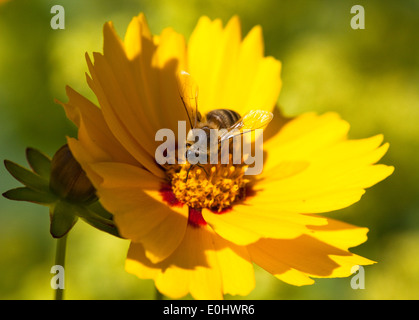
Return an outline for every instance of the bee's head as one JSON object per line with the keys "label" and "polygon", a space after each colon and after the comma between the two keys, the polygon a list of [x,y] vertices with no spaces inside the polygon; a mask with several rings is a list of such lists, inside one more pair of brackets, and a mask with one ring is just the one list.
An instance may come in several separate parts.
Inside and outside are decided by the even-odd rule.
{"label": "bee's head", "polygon": [[199,129],[193,129],[188,132],[186,143],[186,151],[185,156],[188,162],[192,164],[201,163],[206,163],[206,161],[208,154],[207,142],[208,138],[206,131]]}
{"label": "bee's head", "polygon": [[200,148],[198,144],[197,143],[193,143],[187,142],[186,146],[186,150],[185,157],[188,161],[189,162],[191,162],[190,160],[196,160],[192,162],[196,162],[197,159],[198,161],[203,156],[207,157],[207,150]]}

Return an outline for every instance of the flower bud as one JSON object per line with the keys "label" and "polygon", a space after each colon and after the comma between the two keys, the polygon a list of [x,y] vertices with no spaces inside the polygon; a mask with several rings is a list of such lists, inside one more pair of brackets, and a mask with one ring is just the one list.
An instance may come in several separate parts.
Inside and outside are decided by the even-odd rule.
{"label": "flower bud", "polygon": [[60,197],[73,202],[83,203],[92,201],[96,199],[95,189],[79,164],[73,156],[67,144],[66,144],[57,151],[54,156],[51,163],[50,189]]}

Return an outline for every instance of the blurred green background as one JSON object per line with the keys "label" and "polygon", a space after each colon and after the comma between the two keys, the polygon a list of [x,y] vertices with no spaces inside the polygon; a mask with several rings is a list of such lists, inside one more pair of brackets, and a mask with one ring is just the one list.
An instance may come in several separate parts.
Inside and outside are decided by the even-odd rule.
{"label": "blurred green background", "polygon": [[[51,155],[64,143],[66,135],[75,136],[75,128],[66,118],[62,108],[53,102],[55,98],[66,101],[64,85],[68,84],[88,97],[94,99],[85,82],[86,65],[83,53],[102,50],[102,25],[112,19],[121,37],[133,16],[144,11],[153,33],[158,34],[165,27],[170,26],[188,38],[201,14],[222,19],[225,24],[234,13],[241,17],[244,35],[257,23],[263,26],[267,55],[274,56],[283,62],[283,87],[279,101],[285,115],[294,116],[307,111],[336,111],[351,123],[350,138],[361,138],[383,133],[391,148],[381,162],[396,166],[396,172],[385,181],[370,189],[359,203],[333,214],[335,218],[370,228],[369,241],[352,251],[379,262],[365,268],[365,290],[352,290],[349,279],[318,279],[315,285],[299,288],[282,283],[263,270],[256,270],[256,289],[246,298],[255,299],[419,299],[419,124],[419,45],[417,34],[419,27],[419,1],[340,1],[328,0],[284,1],[270,0],[248,1],[219,0],[215,1],[139,0],[92,0],[88,1],[10,0],[0,5],[0,157],[26,166],[25,148],[31,146]],[[54,260],[55,243],[49,234],[49,220],[47,208],[28,203],[13,202],[0,197],[0,299],[52,299],[49,272]],[[153,299],[153,282],[138,279],[124,271],[124,263],[128,242],[97,231],[83,222],[78,222],[69,236],[66,272],[66,299]],[[350,28],[351,6],[361,4],[365,9],[366,30],[354,30]],[[65,7],[65,30],[52,30],[50,8],[57,3]],[[0,165],[0,192],[20,186]]]}

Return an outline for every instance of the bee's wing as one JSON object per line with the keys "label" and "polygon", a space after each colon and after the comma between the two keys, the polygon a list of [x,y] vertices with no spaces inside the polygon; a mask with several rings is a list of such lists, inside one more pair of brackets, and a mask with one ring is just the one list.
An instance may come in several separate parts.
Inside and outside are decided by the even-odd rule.
{"label": "bee's wing", "polygon": [[220,142],[238,135],[244,134],[263,127],[267,125],[273,118],[273,113],[267,111],[261,110],[252,110],[247,113],[239,120],[233,125],[225,131],[220,134]]}
{"label": "bee's wing", "polygon": [[177,78],[179,93],[187,114],[191,128],[195,128],[198,120],[198,87],[196,83],[193,79],[190,74],[185,71],[181,71],[178,75]]}

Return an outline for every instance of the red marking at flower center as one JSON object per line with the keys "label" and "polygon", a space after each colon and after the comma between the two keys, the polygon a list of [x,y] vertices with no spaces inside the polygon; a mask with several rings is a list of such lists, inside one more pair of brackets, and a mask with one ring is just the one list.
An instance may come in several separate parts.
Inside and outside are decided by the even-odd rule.
{"label": "red marking at flower center", "polygon": [[[160,193],[164,202],[173,207],[183,207],[184,203],[178,200],[170,185],[164,184],[160,190]],[[204,226],[208,224],[203,217],[202,212],[202,208],[196,208],[188,207],[188,224],[195,227]],[[242,193],[239,198],[239,202],[243,201],[248,197],[252,197],[257,193],[250,187],[248,187],[243,189]],[[210,211],[215,214],[225,214],[234,209],[231,205],[220,210],[216,208],[209,208]]]}
{"label": "red marking at flower center", "polygon": [[163,201],[167,203],[168,205],[178,207],[182,207],[183,205],[183,203],[178,200],[172,190],[171,186],[169,185],[163,185],[161,189],[160,188],[160,193],[163,199]]}
{"label": "red marking at flower center", "polygon": [[189,207],[189,211],[188,222],[189,224],[195,227],[204,226],[207,224],[202,215],[202,209],[197,209]]}
{"label": "red marking at flower center", "polygon": [[[160,193],[162,197],[164,202],[168,204],[169,206],[180,207],[181,207],[185,204],[183,203],[177,199],[170,185],[163,185],[161,189],[160,188]],[[197,209],[189,207],[188,222],[191,225],[195,227],[204,226],[207,224],[202,215],[202,209]]]}

